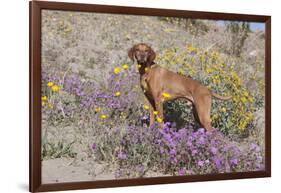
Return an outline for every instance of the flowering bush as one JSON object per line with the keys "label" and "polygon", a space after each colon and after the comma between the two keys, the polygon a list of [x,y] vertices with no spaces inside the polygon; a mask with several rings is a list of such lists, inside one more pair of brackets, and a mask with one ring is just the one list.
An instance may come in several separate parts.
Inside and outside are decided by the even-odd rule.
{"label": "flowering bush", "polygon": [[[263,89],[258,89],[254,91],[249,91],[243,83],[243,80],[238,73],[237,65],[230,63],[225,59],[216,51],[210,51],[193,47],[190,43],[184,50],[174,49],[165,49],[164,52],[157,57],[157,63],[158,63],[183,75],[190,76],[209,88],[212,91],[221,95],[226,96],[233,95],[232,99],[228,101],[221,101],[214,98],[212,105],[212,125],[226,134],[231,133],[237,133],[242,134],[247,131],[248,128],[252,127],[253,118],[253,113],[263,105],[258,104],[262,101],[259,99],[265,95]],[[178,106],[174,106],[174,111],[185,112],[186,104],[179,102]],[[185,114],[182,114],[184,119],[185,119],[189,122],[194,122],[189,112]]]}
{"label": "flowering bush", "polygon": [[237,146],[233,144],[228,140],[218,131],[211,133],[207,132],[202,128],[195,131],[191,128],[183,128],[178,130],[170,125],[170,123],[165,123],[164,129],[143,127],[114,128],[110,130],[105,131],[110,133],[107,135],[101,135],[97,141],[101,142],[94,148],[94,154],[100,159],[114,164],[118,166],[116,173],[116,177],[140,177],[145,176],[146,172],[151,170],[159,173],[173,175],[186,175],[197,174],[218,173],[263,170],[263,159],[261,155],[260,148],[254,143],[250,144],[246,149],[242,150]]}

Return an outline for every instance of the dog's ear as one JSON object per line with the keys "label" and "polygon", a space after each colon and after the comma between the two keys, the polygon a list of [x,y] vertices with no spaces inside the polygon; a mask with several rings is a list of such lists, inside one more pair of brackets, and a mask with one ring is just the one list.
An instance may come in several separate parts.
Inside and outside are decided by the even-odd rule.
{"label": "dog's ear", "polygon": [[150,47],[149,52],[148,60],[150,64],[153,63],[154,59],[155,61],[156,55],[156,54],[152,48],[151,49]]}
{"label": "dog's ear", "polygon": [[133,47],[129,49],[128,54],[129,58],[134,62],[135,58],[135,46],[133,46]]}

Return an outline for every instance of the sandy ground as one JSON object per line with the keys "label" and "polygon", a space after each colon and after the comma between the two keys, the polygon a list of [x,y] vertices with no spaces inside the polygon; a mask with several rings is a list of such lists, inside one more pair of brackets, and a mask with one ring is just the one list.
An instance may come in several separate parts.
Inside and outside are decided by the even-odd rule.
{"label": "sandy ground", "polygon": [[[88,181],[109,180],[116,179],[114,175],[114,171],[107,166],[107,164],[97,163],[89,163],[89,161],[83,161],[72,158],[59,158],[55,159],[46,160],[42,161],[42,184],[56,183],[75,182],[84,181]],[[169,175],[157,172],[151,171],[147,171],[144,177],[150,177],[169,176]],[[93,167],[89,168],[89,166],[90,165]]]}
{"label": "sandy ground", "polygon": [[107,171],[105,169],[105,164],[97,164],[99,163],[94,164],[93,170],[92,171],[88,169],[88,165],[89,165],[88,161],[78,161],[72,158],[60,158],[56,159],[46,160],[42,161],[42,175],[42,181],[44,184],[49,183],[72,182],[84,181],[105,180],[115,179],[113,172]]}

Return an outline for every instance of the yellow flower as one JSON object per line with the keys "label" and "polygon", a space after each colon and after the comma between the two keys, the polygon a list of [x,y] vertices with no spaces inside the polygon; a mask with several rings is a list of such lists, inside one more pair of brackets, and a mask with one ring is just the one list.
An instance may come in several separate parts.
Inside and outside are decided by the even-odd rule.
{"label": "yellow flower", "polygon": [[248,96],[248,92],[247,91],[243,91],[243,94],[246,98]]}
{"label": "yellow flower", "polygon": [[50,102],[48,105],[49,108],[53,109],[53,106]]}
{"label": "yellow flower", "polygon": [[244,97],[242,97],[241,100],[243,103],[246,103],[247,99]]}
{"label": "yellow flower", "polygon": [[48,82],[47,85],[48,87],[52,87],[54,84],[54,82]]}
{"label": "yellow flower", "polygon": [[158,123],[162,123],[163,121],[163,119],[159,117],[156,118],[156,119]]}
{"label": "yellow flower", "polygon": [[129,66],[127,64],[123,64],[122,67],[124,70],[128,69]]}
{"label": "yellow flower", "polygon": [[218,115],[216,113],[214,116],[213,114],[212,120],[214,120],[218,118]]}
{"label": "yellow flower", "polygon": [[45,103],[47,102],[43,101],[41,102],[42,106],[45,106],[47,104]]}
{"label": "yellow flower", "polygon": [[143,107],[145,110],[149,110],[149,106],[147,105],[143,105]]}
{"label": "yellow flower", "polygon": [[208,67],[207,69],[206,67],[206,72],[209,73],[213,72],[213,70],[212,69]]}
{"label": "yellow flower", "polygon": [[250,97],[249,100],[250,103],[253,103],[254,102],[254,98],[252,97]]}
{"label": "yellow flower", "polygon": [[119,67],[115,67],[114,70],[115,75],[116,74],[120,73],[120,71]]}
{"label": "yellow flower", "polygon": [[95,113],[96,111],[97,113],[101,111],[101,108],[100,107],[96,107],[95,109]]}
{"label": "yellow flower", "polygon": [[117,97],[121,95],[122,94],[118,91],[118,93],[117,91],[115,95],[117,96]]}
{"label": "yellow flower", "polygon": [[153,111],[154,116],[155,115],[158,115],[158,111]]}
{"label": "yellow flower", "polygon": [[51,88],[53,92],[58,92],[59,90],[59,86],[55,85],[54,84]]}
{"label": "yellow flower", "polygon": [[226,112],[226,108],[224,106],[221,110],[222,112]]}
{"label": "yellow flower", "polygon": [[184,71],[181,67],[178,72],[178,74],[183,75],[184,75]]}
{"label": "yellow flower", "polygon": [[107,116],[103,114],[102,116],[101,114],[101,119],[106,119],[107,117]]}
{"label": "yellow flower", "polygon": [[145,67],[145,72],[149,71],[148,70],[148,67]]}
{"label": "yellow flower", "polygon": [[167,99],[171,98],[171,95],[169,93],[163,92],[162,95],[162,97]]}
{"label": "yellow flower", "polygon": [[140,63],[139,65],[138,63],[137,68],[140,69],[141,67]]}
{"label": "yellow flower", "polygon": [[47,101],[47,97],[46,96],[42,96],[41,99],[43,101]]}

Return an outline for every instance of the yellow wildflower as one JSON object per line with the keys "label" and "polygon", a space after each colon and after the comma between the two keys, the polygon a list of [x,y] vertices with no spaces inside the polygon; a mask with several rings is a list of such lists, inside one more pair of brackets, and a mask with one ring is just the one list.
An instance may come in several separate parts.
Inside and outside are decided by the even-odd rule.
{"label": "yellow wildflower", "polygon": [[101,115],[102,120],[103,119],[106,119],[107,117],[107,116],[103,114],[104,115]]}
{"label": "yellow wildflower", "polygon": [[148,67],[145,67],[145,72],[149,71],[148,70]]}
{"label": "yellow wildflower", "polygon": [[115,75],[116,74],[120,73],[120,71],[119,67],[115,67],[114,70]]}
{"label": "yellow wildflower", "polygon": [[147,105],[143,105],[143,107],[145,110],[149,110],[149,106]]}
{"label": "yellow wildflower", "polygon": [[48,87],[52,87],[54,84],[54,82],[48,82],[47,85]]}
{"label": "yellow wildflower", "polygon": [[95,113],[96,111],[97,113],[101,111],[101,108],[100,107],[96,107],[95,109]]}
{"label": "yellow wildflower", "polygon": [[163,119],[159,117],[156,118],[156,119],[158,123],[162,123],[163,121]]}
{"label": "yellow wildflower", "polygon": [[218,118],[218,115],[216,113],[214,116],[213,114],[212,120],[214,120]]}
{"label": "yellow wildflower", "polygon": [[222,112],[226,112],[226,108],[224,107],[222,108],[221,109]]}
{"label": "yellow wildflower", "polygon": [[47,101],[47,96],[42,96],[41,99],[43,101]]}
{"label": "yellow wildflower", "polygon": [[124,70],[128,69],[129,66],[127,64],[123,64],[122,67]]}
{"label": "yellow wildflower", "polygon": [[117,93],[116,91],[116,95],[117,97],[121,95],[122,94],[118,91]]}
{"label": "yellow wildflower", "polygon": [[154,116],[155,115],[158,115],[158,111],[153,111]]}
{"label": "yellow wildflower", "polygon": [[246,103],[247,100],[246,97],[242,97],[241,100],[243,103]]}
{"label": "yellow wildflower", "polygon": [[213,72],[213,70],[212,69],[208,67],[207,69],[206,67],[206,72],[209,73]]}
{"label": "yellow wildflower", "polygon": [[248,96],[248,92],[247,91],[243,91],[243,94],[246,98]]}
{"label": "yellow wildflower", "polygon": [[250,103],[253,103],[254,102],[254,98],[252,97],[250,97],[249,100]]}
{"label": "yellow wildflower", "polygon": [[49,102],[48,107],[51,109],[53,109],[53,105],[50,103]]}
{"label": "yellow wildflower", "polygon": [[43,101],[41,102],[42,106],[45,106],[47,104],[45,103],[47,102]]}
{"label": "yellow wildflower", "polygon": [[140,63],[139,65],[138,63],[137,68],[140,69],[141,67]]}
{"label": "yellow wildflower", "polygon": [[167,99],[171,98],[171,95],[169,93],[163,92],[162,95],[163,98]]}
{"label": "yellow wildflower", "polygon": [[184,75],[184,71],[181,67],[178,72],[178,74],[183,75]]}
{"label": "yellow wildflower", "polygon": [[52,86],[52,91],[54,92],[58,92],[59,90],[59,86],[55,85]]}

